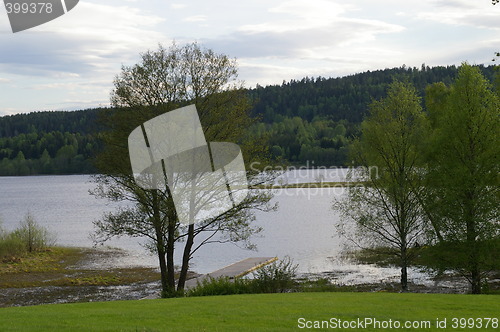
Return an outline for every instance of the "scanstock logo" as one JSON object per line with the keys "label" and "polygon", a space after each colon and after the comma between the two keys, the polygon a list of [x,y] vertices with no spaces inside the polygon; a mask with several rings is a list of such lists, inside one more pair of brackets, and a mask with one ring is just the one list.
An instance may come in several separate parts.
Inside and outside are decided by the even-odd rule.
{"label": "scanstock logo", "polygon": [[136,184],[145,189],[158,189],[168,191],[172,197],[179,220],[182,224],[189,225],[220,216],[242,202],[248,194],[248,185],[242,153],[238,145],[227,142],[207,142],[198,115],[195,105],[189,105],[160,115],[144,123],[132,131],[128,138],[129,155],[133,174]]}
{"label": "scanstock logo", "polygon": [[65,14],[75,7],[78,4],[79,0],[37,0],[33,1],[27,0],[4,0],[5,7],[8,15],[13,34],[14,33],[32,28],[48,22]]}

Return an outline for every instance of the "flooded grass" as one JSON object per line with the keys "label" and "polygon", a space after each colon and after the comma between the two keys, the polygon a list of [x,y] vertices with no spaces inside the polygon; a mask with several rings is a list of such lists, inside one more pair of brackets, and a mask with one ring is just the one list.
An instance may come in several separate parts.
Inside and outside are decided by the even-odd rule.
{"label": "flooded grass", "polygon": [[105,263],[110,260],[116,260],[127,255],[123,250],[109,248],[104,249],[55,247],[41,251],[7,259],[0,263],[0,287],[2,291],[0,295],[0,306],[11,306],[53,303],[143,298],[159,292],[159,286],[160,274],[156,269],[137,266],[114,268]]}

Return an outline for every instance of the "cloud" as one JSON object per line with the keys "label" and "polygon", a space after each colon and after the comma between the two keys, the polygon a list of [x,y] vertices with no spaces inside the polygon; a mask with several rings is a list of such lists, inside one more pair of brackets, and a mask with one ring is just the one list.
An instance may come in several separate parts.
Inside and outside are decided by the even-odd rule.
{"label": "cloud", "polygon": [[431,1],[431,5],[437,7],[450,8],[463,10],[461,9],[473,9],[476,7],[471,1],[465,0],[435,0]]}
{"label": "cloud", "polygon": [[437,0],[430,3],[434,6],[433,11],[427,11],[419,13],[417,17],[421,19],[434,21],[451,25],[470,26],[495,30],[500,30],[500,8],[492,5],[490,1],[477,1],[455,0],[450,1],[446,0]]}
{"label": "cloud", "polygon": [[203,22],[207,20],[207,16],[203,15],[194,15],[196,16],[191,16],[183,19],[183,21],[188,22]]}
{"label": "cloud", "polygon": [[164,34],[150,29],[164,20],[154,15],[148,15],[135,8],[124,6],[110,6],[87,2],[78,4],[78,9],[71,12],[47,24],[18,34],[0,35],[2,50],[0,54],[0,71],[21,75],[30,75],[50,77],[57,77],[65,73],[72,75],[90,76],[100,72],[113,69],[122,62],[128,61],[136,57],[139,51],[156,44],[160,40],[164,39]]}
{"label": "cloud", "polygon": [[280,4],[267,10],[279,17],[288,17],[285,19],[281,19],[269,21],[265,23],[249,25],[245,25],[240,28],[240,31],[251,33],[255,33],[272,31],[277,33],[306,28],[317,27],[326,25],[333,20],[337,18],[350,7],[333,2],[322,0],[311,1],[307,0],[291,0]]}
{"label": "cloud", "polygon": [[[82,107],[97,106],[108,102],[114,76],[119,73],[121,64],[137,63],[139,53],[149,48],[156,48],[158,42],[168,40],[165,35],[158,27],[165,19],[141,9],[126,6],[131,3],[118,2],[116,6],[86,1],[79,3],[76,9],[61,17],[44,25],[15,34],[10,33],[0,34],[0,43],[2,47],[0,54],[0,76],[15,79],[16,85],[3,89],[6,95],[1,106],[1,112],[24,112],[28,110],[57,109],[58,102],[88,100],[88,103],[81,103]],[[75,109],[79,105],[60,104]]]}
{"label": "cloud", "polygon": [[187,5],[185,4],[176,3],[172,3],[170,7],[173,9],[182,9],[187,7]]}
{"label": "cloud", "polygon": [[[80,1],[74,10],[54,21],[20,33],[12,34],[7,19],[0,21],[0,79],[2,103],[0,112],[14,112],[48,108],[73,107],[73,103],[85,106],[107,104],[114,76],[119,73],[121,64],[128,65],[139,62],[139,53],[149,49],[156,49],[158,42],[168,44],[173,37],[180,43],[197,40],[215,51],[237,57],[240,65],[240,77],[252,85],[279,83],[283,80],[296,79],[306,76],[340,76],[368,70],[406,65],[418,66],[423,62],[432,65],[459,64],[463,59],[474,63],[489,62],[499,43],[497,39],[500,19],[500,6],[493,6],[490,1],[450,0],[424,0],[414,3],[391,0],[374,1],[356,0],[345,2],[338,0],[278,0],[243,2],[220,0],[210,3],[199,0],[188,2],[97,0]],[[7,17],[4,8],[0,4],[0,16]]]}
{"label": "cloud", "polygon": [[270,9],[270,12],[287,14],[286,19],[269,21],[261,24],[241,26],[238,30],[229,35],[203,40],[206,44],[217,49],[230,50],[230,54],[240,57],[248,58],[257,57],[283,57],[304,56],[315,50],[322,52],[333,47],[346,47],[352,45],[361,45],[367,42],[376,40],[377,35],[387,33],[397,33],[405,30],[403,26],[384,22],[379,20],[358,19],[341,16],[350,8],[332,2],[324,1],[316,1],[312,2],[300,0],[292,0]]}

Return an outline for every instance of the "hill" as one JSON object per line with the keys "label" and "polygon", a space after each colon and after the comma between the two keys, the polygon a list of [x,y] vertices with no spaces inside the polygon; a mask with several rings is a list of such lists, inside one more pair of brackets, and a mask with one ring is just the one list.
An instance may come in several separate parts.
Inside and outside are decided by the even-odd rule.
{"label": "hill", "polygon": [[[338,78],[304,78],[266,87],[258,86],[247,91],[253,105],[252,114],[259,117],[261,122],[248,129],[248,135],[253,136],[267,135],[271,154],[277,158],[297,164],[310,164],[332,166],[342,166],[348,163],[347,156],[349,141],[358,134],[359,124],[366,113],[370,100],[383,98],[388,85],[395,79],[412,83],[423,97],[427,85],[441,81],[450,85],[457,73],[457,66],[437,67],[431,68],[422,64],[421,68],[403,66],[398,68],[371,71]],[[46,112],[37,112],[0,117],[0,175],[70,174],[95,172],[90,160],[100,146],[98,134],[102,129],[96,123],[100,109],[89,109],[78,111],[66,112],[62,111]],[[495,66],[480,67],[485,76],[493,82],[495,73]]]}

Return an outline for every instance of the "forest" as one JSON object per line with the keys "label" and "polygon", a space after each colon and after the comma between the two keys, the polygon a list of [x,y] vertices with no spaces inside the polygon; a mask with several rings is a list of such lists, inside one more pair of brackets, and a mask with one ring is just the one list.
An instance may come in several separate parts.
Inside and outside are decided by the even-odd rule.
{"label": "forest", "polygon": [[[349,164],[348,155],[348,147],[353,138],[360,134],[360,124],[367,112],[369,104],[373,101],[385,97],[388,86],[396,80],[413,84],[422,98],[425,94],[425,89],[429,84],[440,82],[449,85],[457,76],[457,66],[448,66],[430,67],[423,64],[420,68],[403,66],[398,68],[370,71],[339,78],[304,78],[266,87],[258,86],[247,90],[248,96],[252,104],[252,115],[258,118],[258,122],[248,129],[248,137],[265,137],[272,155],[276,159],[296,165],[313,164],[317,166],[345,166]],[[98,118],[101,108],[76,111],[46,111],[12,115],[0,117],[0,175],[5,176],[51,174],[87,174],[96,172],[92,162],[92,157],[101,147],[99,136],[104,129],[99,124]],[[482,73],[491,83],[496,83],[495,66],[478,66]]]}

